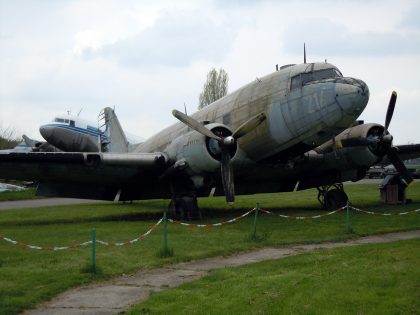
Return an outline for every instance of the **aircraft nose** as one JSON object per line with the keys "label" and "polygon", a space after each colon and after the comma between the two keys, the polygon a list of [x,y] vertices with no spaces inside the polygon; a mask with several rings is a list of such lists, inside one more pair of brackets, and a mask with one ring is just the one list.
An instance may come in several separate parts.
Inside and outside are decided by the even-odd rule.
{"label": "aircraft nose", "polygon": [[53,128],[50,126],[44,125],[42,126],[41,126],[39,130],[43,138],[47,141],[50,139],[53,133]]}
{"label": "aircraft nose", "polygon": [[338,104],[345,113],[354,116],[359,116],[366,106],[368,102],[369,98],[369,90],[367,84],[361,80],[352,78],[344,78],[344,80],[336,85],[336,100]]}

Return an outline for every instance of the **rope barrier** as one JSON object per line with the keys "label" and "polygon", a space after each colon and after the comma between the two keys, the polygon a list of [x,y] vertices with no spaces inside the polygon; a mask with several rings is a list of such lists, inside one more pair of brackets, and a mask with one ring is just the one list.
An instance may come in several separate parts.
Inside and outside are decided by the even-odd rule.
{"label": "rope barrier", "polygon": [[151,227],[148,231],[136,238],[132,240],[127,241],[118,243],[112,242],[108,242],[104,241],[96,240],[97,243],[107,246],[112,246],[116,247],[123,246],[127,245],[132,244],[139,241],[140,240],[144,240],[146,236],[147,236],[154,230],[158,227],[158,225],[162,223],[163,219],[162,217],[158,222]]}
{"label": "rope barrier", "polygon": [[411,211],[396,213],[382,213],[370,211],[359,209],[352,206],[349,206],[349,207],[358,212],[360,212],[372,215],[381,216],[398,216],[405,215],[413,213],[420,212],[420,209],[413,210]]}
{"label": "rope barrier", "polygon": [[245,213],[240,216],[234,218],[227,221],[219,222],[220,223],[206,224],[195,224],[187,223],[175,220],[169,219],[167,220],[171,223],[178,224],[184,226],[201,228],[208,227],[216,227],[224,225],[233,223],[247,216],[251,213],[257,209],[255,208]]}
{"label": "rope barrier", "polygon": [[[72,249],[85,246],[92,244],[92,241],[88,241],[78,244],[73,244],[66,246],[57,247],[45,246],[41,246],[33,245],[11,239],[4,236],[0,234],[0,238],[11,244],[21,247],[26,247],[32,249],[39,250],[43,250],[58,251],[63,250]],[[109,242],[98,240],[96,240],[96,243],[107,246],[115,246],[115,247],[127,245],[132,244],[140,240],[144,240],[146,236],[147,236],[161,224],[164,218],[161,218],[158,222],[153,225],[148,231],[136,238],[132,240],[118,243],[113,242]]]}
{"label": "rope barrier", "polygon": [[334,214],[344,210],[345,208],[346,207],[342,207],[338,209],[325,214],[318,215],[314,216],[291,216],[278,214],[262,209],[258,209],[262,212],[267,214],[276,215],[282,218],[288,219],[301,220],[306,220],[317,219]]}
{"label": "rope barrier", "polygon": [[86,246],[92,243],[92,241],[89,241],[78,244],[73,244],[66,246],[57,247],[47,246],[42,247],[42,246],[33,245],[11,239],[0,235],[0,238],[14,245],[21,247],[26,247],[31,249],[40,250],[60,251],[61,250],[71,249],[79,247]]}
{"label": "rope barrier", "polygon": [[[184,226],[200,228],[211,227],[217,227],[236,222],[244,218],[254,211],[260,211],[267,214],[276,215],[282,218],[298,220],[306,220],[317,219],[331,215],[342,211],[347,207],[345,206],[327,213],[313,216],[292,216],[279,214],[259,208],[254,208],[239,216],[229,220],[217,223],[207,224],[195,224],[183,222],[171,219],[167,219],[168,222]],[[82,243],[65,246],[41,246],[33,245],[11,239],[0,234],[0,238],[9,243],[20,247],[24,247],[36,250],[44,250],[57,251],[77,248],[86,246],[92,244],[92,241],[87,241]],[[148,231],[134,239],[123,242],[109,242],[100,240],[96,240],[96,243],[106,246],[111,246],[118,247],[128,245],[143,240],[161,224],[164,220],[162,217],[158,222],[153,225]],[[400,216],[420,212],[420,209],[405,212],[395,213],[382,213],[364,210],[349,205],[348,207],[356,211],[372,215],[383,216]]]}

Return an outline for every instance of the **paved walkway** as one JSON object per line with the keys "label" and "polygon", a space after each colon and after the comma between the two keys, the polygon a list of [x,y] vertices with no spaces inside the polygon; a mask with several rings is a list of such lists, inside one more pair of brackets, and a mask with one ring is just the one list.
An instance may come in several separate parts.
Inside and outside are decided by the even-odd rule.
{"label": "paved walkway", "polygon": [[344,242],[301,245],[296,245],[280,248],[264,248],[227,257],[217,257],[172,265],[164,268],[142,271],[132,275],[118,277],[108,282],[73,289],[63,293],[35,310],[25,312],[24,314],[36,315],[41,314],[61,314],[65,315],[80,314],[117,314],[128,309],[133,305],[140,303],[148,299],[151,292],[156,292],[175,287],[187,282],[191,282],[204,276],[211,270],[226,267],[233,267],[267,260],[278,259],[293,255],[324,248],[331,248],[346,247],[361,244],[376,244],[416,238],[420,238],[420,230],[413,231],[370,236]]}

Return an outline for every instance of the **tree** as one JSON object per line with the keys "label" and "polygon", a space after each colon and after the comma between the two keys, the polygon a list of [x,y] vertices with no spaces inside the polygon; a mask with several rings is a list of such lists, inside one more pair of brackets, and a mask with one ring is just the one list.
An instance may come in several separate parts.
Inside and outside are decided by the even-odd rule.
{"label": "tree", "polygon": [[229,80],[227,72],[224,69],[220,68],[219,73],[214,67],[207,73],[207,80],[203,87],[203,91],[199,97],[199,104],[198,109],[201,109],[219,99],[227,94],[228,90],[228,80]]}
{"label": "tree", "polygon": [[0,126],[0,149],[9,149],[14,147],[19,143],[19,139],[16,136],[16,131],[12,128],[9,127],[5,129]]}

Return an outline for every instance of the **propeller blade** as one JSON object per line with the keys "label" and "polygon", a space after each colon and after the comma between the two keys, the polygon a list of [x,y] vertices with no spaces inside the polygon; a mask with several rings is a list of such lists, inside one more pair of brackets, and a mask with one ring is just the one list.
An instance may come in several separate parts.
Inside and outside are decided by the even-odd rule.
{"label": "propeller blade", "polygon": [[221,171],[221,177],[224,191],[226,200],[229,204],[233,203],[235,199],[234,185],[234,181],[233,170],[229,153],[228,149],[226,147],[222,146]]}
{"label": "propeller blade", "polygon": [[222,141],[222,138],[221,138],[216,135],[210,130],[208,129],[202,124],[191,117],[177,110],[173,110],[172,112],[173,116],[194,130],[210,138],[212,138],[218,141]]}
{"label": "propeller blade", "polygon": [[266,119],[266,115],[263,113],[259,113],[259,114],[250,119],[244,123],[239,127],[237,129],[233,134],[233,138],[238,139],[245,135],[254,129],[259,125]]}
{"label": "propeller blade", "polygon": [[402,177],[406,182],[408,184],[410,184],[413,180],[413,179],[403,162],[398,155],[396,148],[393,147],[388,150],[387,155],[389,159],[395,168]]}
{"label": "propeller blade", "polygon": [[386,115],[385,124],[385,126],[384,135],[388,129],[390,123],[392,118],[395,107],[397,96],[397,95],[396,91],[393,91],[390,99]]}

